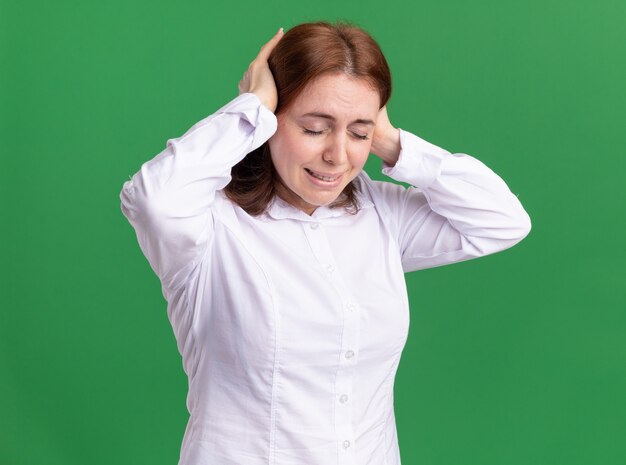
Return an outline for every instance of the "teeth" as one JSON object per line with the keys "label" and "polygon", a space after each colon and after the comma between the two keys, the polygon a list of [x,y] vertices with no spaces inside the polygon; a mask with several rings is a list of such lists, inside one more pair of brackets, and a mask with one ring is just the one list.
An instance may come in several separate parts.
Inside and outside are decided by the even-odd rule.
{"label": "teeth", "polygon": [[337,179],[337,177],[333,177],[323,176],[313,172],[312,171],[307,169],[307,172],[318,179],[328,182],[329,182],[333,181]]}

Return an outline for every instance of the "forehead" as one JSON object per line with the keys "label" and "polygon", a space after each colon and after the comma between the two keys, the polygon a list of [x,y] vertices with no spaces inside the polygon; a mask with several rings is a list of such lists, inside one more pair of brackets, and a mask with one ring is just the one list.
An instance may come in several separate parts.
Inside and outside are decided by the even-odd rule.
{"label": "forehead", "polygon": [[359,119],[375,119],[378,112],[380,99],[379,94],[367,81],[344,74],[329,74],[320,77],[312,81],[298,96],[289,110],[297,116],[309,113],[323,113],[331,115],[339,120],[344,119],[350,120]]}

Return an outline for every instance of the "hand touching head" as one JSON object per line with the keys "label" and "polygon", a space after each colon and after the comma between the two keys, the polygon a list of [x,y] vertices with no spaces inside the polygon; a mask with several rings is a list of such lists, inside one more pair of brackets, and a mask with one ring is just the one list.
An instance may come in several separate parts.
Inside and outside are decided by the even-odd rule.
{"label": "hand touching head", "polygon": [[268,65],[268,59],[272,51],[284,35],[283,28],[280,28],[276,34],[265,44],[262,47],[258,55],[250,64],[239,83],[238,88],[240,94],[249,92],[256,94],[264,105],[273,112],[276,108],[278,96],[274,79]]}

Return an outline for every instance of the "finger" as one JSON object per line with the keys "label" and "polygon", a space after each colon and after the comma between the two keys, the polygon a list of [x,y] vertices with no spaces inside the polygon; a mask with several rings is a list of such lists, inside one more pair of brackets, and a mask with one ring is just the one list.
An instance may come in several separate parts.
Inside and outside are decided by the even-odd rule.
{"label": "finger", "polygon": [[280,28],[276,34],[265,44],[262,47],[258,55],[257,54],[257,59],[261,61],[267,61],[271,52],[276,45],[283,36],[284,34],[283,28]]}

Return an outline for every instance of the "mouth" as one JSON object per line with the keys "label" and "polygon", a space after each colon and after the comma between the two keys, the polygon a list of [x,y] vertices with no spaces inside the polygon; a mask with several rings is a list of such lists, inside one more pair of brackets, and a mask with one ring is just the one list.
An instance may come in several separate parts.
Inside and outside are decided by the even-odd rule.
{"label": "mouth", "polygon": [[334,184],[341,180],[343,173],[335,174],[320,173],[311,170],[307,168],[304,168],[309,175],[316,180],[326,183],[330,184]]}

